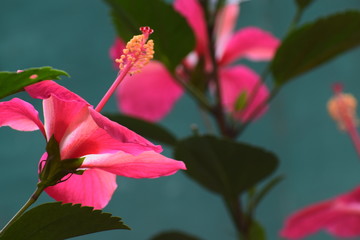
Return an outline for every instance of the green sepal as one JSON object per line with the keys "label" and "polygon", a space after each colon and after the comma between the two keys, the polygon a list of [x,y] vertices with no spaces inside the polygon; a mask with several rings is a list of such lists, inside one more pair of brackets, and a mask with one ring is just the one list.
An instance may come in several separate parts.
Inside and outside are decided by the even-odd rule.
{"label": "green sepal", "polygon": [[246,91],[242,91],[237,98],[234,105],[234,109],[237,111],[240,111],[244,109],[247,104],[247,101],[248,95]]}
{"label": "green sepal", "polygon": [[[50,67],[41,67],[39,68],[34,68],[26,69],[21,72],[0,72],[0,99],[18,92],[23,91],[26,86],[45,80],[50,80],[60,79],[60,76],[65,76],[70,77],[65,71],[54,69]],[[38,76],[34,79],[30,78],[33,74]]]}
{"label": "green sepal", "polygon": [[66,175],[71,174],[82,174],[81,170],[77,170],[82,164],[85,158],[78,158],[66,159],[62,160],[61,158],[59,145],[54,136],[53,135],[48,142],[46,147],[46,151],[48,155],[46,160],[44,160],[45,163],[42,167],[42,163],[40,163],[40,170],[39,177],[40,181],[37,186],[51,186],[55,185],[61,181]]}

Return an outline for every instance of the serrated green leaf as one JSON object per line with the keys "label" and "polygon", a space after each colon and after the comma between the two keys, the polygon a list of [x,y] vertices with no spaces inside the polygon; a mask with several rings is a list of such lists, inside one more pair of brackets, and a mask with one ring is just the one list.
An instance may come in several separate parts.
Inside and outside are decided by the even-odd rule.
{"label": "serrated green leaf", "polygon": [[201,240],[201,239],[192,235],[190,235],[186,233],[178,231],[170,231],[162,233],[161,233],[151,238],[151,240]]}
{"label": "serrated green leaf", "polygon": [[104,213],[99,210],[95,210],[91,207],[81,207],[78,203],[77,205],[67,204],[61,204],[59,201],[54,203],[46,203],[33,208],[26,212],[10,227],[5,232],[0,235],[0,240],[60,240],[83,235],[107,230],[120,229],[131,229],[123,223],[119,217],[114,217],[108,213]]}
{"label": "serrated green leaf", "polygon": [[166,144],[170,145],[174,145],[175,144],[177,140],[175,136],[170,133],[169,131],[158,124],[153,123],[140,119],[133,117],[128,116],[119,114],[103,114],[106,116],[113,121],[114,121],[134,131],[144,137],[147,138]]}
{"label": "serrated green leaf", "polygon": [[322,64],[351,49],[360,45],[360,11],[348,11],[329,16],[304,25],[294,30],[284,39],[275,56],[271,65],[271,70],[277,85],[281,85],[286,83],[291,79],[310,70],[317,67]]}
{"label": "serrated green leaf", "polygon": [[298,8],[303,9],[309,6],[314,0],[295,0],[296,4],[297,4]]}
{"label": "serrated green leaf", "polygon": [[[34,68],[23,70],[23,72],[0,72],[0,99],[15,93],[23,90],[24,87],[44,80],[53,80],[60,79],[60,76],[69,76],[67,73],[61,70],[54,69],[50,67],[43,67],[39,68]],[[33,76],[33,78],[29,77]]]}
{"label": "serrated green leaf", "polygon": [[152,0],[150,5],[148,0],[136,0],[136,3],[132,0],[105,0],[110,6],[115,26],[119,35],[125,42],[131,39],[133,35],[140,35],[139,27],[144,26],[150,26],[154,31],[150,38],[154,40],[155,47],[155,58],[161,61],[172,72],[190,51],[194,49],[195,43],[195,39],[192,31],[183,17],[174,10],[172,6],[160,0]]}
{"label": "serrated green leaf", "polygon": [[186,174],[199,183],[210,190],[225,196],[236,196],[254,185],[271,174],[276,168],[278,164],[278,160],[274,154],[261,148],[224,139],[220,139],[213,136],[194,136],[180,141],[175,147],[175,158],[180,159],[186,163],[187,169]]}

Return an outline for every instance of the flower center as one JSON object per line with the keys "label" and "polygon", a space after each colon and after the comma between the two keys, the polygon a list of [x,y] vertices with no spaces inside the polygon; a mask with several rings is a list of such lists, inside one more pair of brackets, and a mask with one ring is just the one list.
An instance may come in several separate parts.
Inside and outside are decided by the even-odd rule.
{"label": "flower center", "polygon": [[129,68],[128,73],[132,75],[141,71],[141,68],[147,64],[153,58],[154,52],[154,44],[153,40],[148,40],[149,35],[154,31],[149,27],[141,27],[140,30],[144,34],[134,36],[127,44],[125,49],[123,49],[123,53],[120,58],[115,60],[119,65],[120,70],[125,70],[123,69]]}

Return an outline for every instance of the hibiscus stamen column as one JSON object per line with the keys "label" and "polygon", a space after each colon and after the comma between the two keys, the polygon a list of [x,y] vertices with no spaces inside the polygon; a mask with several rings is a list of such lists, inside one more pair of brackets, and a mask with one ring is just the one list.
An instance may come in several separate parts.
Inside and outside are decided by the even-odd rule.
{"label": "hibiscus stamen column", "polygon": [[119,63],[120,72],[114,82],[99,103],[95,109],[96,111],[100,112],[106,103],[114,92],[118,86],[128,74],[132,75],[140,72],[142,67],[149,63],[149,61],[153,58],[154,52],[154,45],[153,40],[148,40],[149,36],[153,33],[153,29],[149,27],[140,27],[140,32],[141,30],[143,34],[134,36],[127,44],[125,50],[124,48],[123,53],[119,59],[116,59],[116,62]]}
{"label": "hibiscus stamen column", "polygon": [[357,102],[355,97],[350,94],[342,93],[343,85],[339,84],[334,84],[333,89],[335,96],[329,100],[328,105],[328,109],[329,113],[334,120],[338,123],[340,129],[348,133],[360,158],[360,137],[356,128],[357,123],[356,110]]}

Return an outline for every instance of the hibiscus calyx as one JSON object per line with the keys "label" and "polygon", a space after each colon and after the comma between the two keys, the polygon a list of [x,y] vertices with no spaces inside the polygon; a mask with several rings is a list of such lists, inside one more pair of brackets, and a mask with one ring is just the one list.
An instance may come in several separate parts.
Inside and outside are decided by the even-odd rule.
{"label": "hibiscus calyx", "polygon": [[81,175],[85,170],[77,170],[82,164],[85,158],[84,157],[80,158],[76,158],[66,159],[62,160],[61,158],[59,145],[54,136],[52,136],[48,142],[46,148],[47,156],[46,160],[42,160],[39,165],[39,177],[40,181],[38,184],[39,188],[41,186],[46,187],[55,185],[61,182],[65,181],[70,178],[72,174],[76,174]]}

